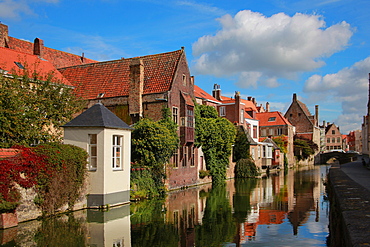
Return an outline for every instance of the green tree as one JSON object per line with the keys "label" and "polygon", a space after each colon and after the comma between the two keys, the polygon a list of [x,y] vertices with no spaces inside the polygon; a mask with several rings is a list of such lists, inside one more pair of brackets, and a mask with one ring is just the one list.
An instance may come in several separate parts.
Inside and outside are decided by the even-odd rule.
{"label": "green tree", "polygon": [[0,73],[0,147],[10,147],[14,145],[27,145],[36,144],[45,142],[60,141],[62,131],[61,126],[71,120],[72,116],[83,109],[85,102],[77,98],[73,92],[73,88],[65,85],[58,81],[51,75],[42,80],[34,72],[31,77],[26,75],[20,76],[11,76]]}
{"label": "green tree", "polygon": [[226,170],[229,163],[229,158],[231,154],[232,145],[235,140],[236,131],[234,126],[231,122],[224,118],[218,117],[217,111],[213,107],[204,105],[196,105],[195,110],[195,119],[196,127],[195,125],[196,140],[195,142],[197,146],[201,146],[203,151],[206,163],[207,169],[210,170],[210,174],[212,178],[213,183],[218,183],[226,179]]}
{"label": "green tree", "polygon": [[233,150],[233,161],[236,162],[241,159],[246,159],[250,158],[250,144],[248,140],[247,136],[242,127],[243,126],[238,126],[237,129],[235,143]]}
{"label": "green tree", "polygon": [[310,140],[302,137],[296,136],[294,136],[294,154],[296,157],[298,161],[303,160],[305,160],[315,153],[316,150],[318,150],[318,148],[317,144],[316,144]]}
{"label": "green tree", "polygon": [[146,118],[143,118],[134,125],[134,130],[132,133],[132,161],[138,166],[150,168],[155,184],[159,187],[163,186],[163,180],[166,176],[165,169],[165,164],[169,162],[174,153],[177,149],[179,144],[179,138],[176,131],[177,125],[173,122],[171,118],[166,115],[167,110],[164,110],[164,115],[163,119],[157,122]]}

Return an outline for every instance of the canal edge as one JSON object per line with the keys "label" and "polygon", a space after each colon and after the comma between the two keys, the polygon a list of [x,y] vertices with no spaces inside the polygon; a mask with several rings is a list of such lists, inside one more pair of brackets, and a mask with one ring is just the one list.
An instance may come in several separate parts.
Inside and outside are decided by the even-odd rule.
{"label": "canal edge", "polygon": [[328,191],[330,203],[329,228],[330,232],[328,243],[329,246],[370,246],[370,191],[357,183],[349,177],[346,173],[342,171],[339,164],[335,164],[329,169],[328,180]]}

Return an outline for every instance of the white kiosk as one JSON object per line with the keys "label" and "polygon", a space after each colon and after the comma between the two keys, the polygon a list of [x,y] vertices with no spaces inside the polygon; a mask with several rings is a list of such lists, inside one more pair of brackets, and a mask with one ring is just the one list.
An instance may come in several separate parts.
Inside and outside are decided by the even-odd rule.
{"label": "white kiosk", "polygon": [[88,171],[88,184],[87,207],[91,208],[111,206],[127,203],[130,201],[130,171],[131,149],[131,133],[132,129],[124,122],[108,109],[99,102],[63,126],[64,128],[64,143],[74,145],[83,148],[89,153]]}

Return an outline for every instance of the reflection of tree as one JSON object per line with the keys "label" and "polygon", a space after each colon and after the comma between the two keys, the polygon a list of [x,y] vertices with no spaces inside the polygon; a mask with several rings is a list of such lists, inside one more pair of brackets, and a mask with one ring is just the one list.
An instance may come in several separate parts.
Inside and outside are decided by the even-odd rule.
{"label": "reflection of tree", "polygon": [[244,223],[251,208],[250,201],[250,195],[252,191],[256,186],[257,182],[257,179],[236,179],[234,183],[235,187],[235,193],[233,197],[234,213],[233,215],[236,220],[237,223]]}
{"label": "reflection of tree", "polygon": [[236,232],[235,222],[233,221],[231,209],[226,193],[225,182],[217,185],[213,185],[213,187],[206,202],[206,205],[202,222],[204,223],[196,228],[196,246],[220,246],[221,243],[233,241],[232,240]]}
{"label": "reflection of tree", "polygon": [[293,231],[294,235],[298,235],[298,227],[302,225],[307,219],[310,211],[312,211],[315,206],[314,204],[313,191],[317,183],[312,176],[306,172],[297,172],[294,177],[294,190],[295,202],[294,209],[288,214],[288,218],[290,222],[293,226]]}
{"label": "reflection of tree", "polygon": [[71,214],[66,216],[69,218],[67,220],[63,217],[55,217],[47,218],[43,220],[41,226],[37,231],[34,238],[38,246],[60,246],[61,242],[65,246],[87,246],[86,235],[86,228],[82,226],[82,221],[75,219],[73,215]]}
{"label": "reflection of tree", "polygon": [[179,240],[179,236],[176,227],[173,225],[165,222],[165,212],[163,209],[163,200],[152,199],[150,200],[144,201],[138,204],[132,204],[130,208],[134,213],[131,217],[131,246],[173,246],[178,246]]}

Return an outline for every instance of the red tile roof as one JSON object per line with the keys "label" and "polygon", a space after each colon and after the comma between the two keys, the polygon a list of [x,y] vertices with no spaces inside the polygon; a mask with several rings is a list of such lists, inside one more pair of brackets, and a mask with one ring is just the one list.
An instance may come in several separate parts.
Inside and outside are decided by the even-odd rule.
{"label": "red tile roof", "polygon": [[[66,85],[72,86],[68,80],[64,78],[60,72],[49,62],[41,59],[37,56],[28,54],[21,52],[2,47],[0,47],[0,69],[8,72],[8,74],[27,75],[32,76],[33,72],[37,72],[41,80],[46,80],[49,74],[53,74],[54,79],[51,80],[55,82],[60,82]],[[20,66],[24,66],[25,69],[20,68],[16,63],[20,63]]]}
{"label": "red tile roof", "polygon": [[[130,68],[129,68],[132,58],[124,59],[89,64],[64,68],[58,69],[76,88],[77,95],[87,99],[95,99],[100,93],[104,93],[104,98],[110,97],[127,96],[128,92],[130,77]],[[144,68],[144,83],[143,94],[148,94],[165,92],[170,90],[180,58],[184,53],[183,49],[171,52],[145,56],[135,58],[135,59],[139,58],[143,60]]]}
{"label": "red tile roof", "polygon": [[186,105],[194,106],[194,104],[193,100],[189,94],[184,92],[181,92],[181,94],[185,101]]}
{"label": "red tile roof", "polygon": [[[50,62],[57,68],[66,67],[91,63],[98,62],[91,59],[86,58],[82,58],[81,56],[53,49],[46,47],[42,47],[42,58]],[[25,53],[33,55],[33,43],[28,41],[22,40],[9,36],[8,47],[9,48],[16,51]]]}
{"label": "red tile roof", "polygon": [[196,85],[194,85],[194,96],[197,98],[205,99],[210,101],[217,102],[221,103],[221,102],[209,94],[198,86]]}
{"label": "red tile roof", "polygon": [[[268,112],[258,113],[257,112],[256,117],[259,121],[259,125],[260,127],[267,126],[286,125],[292,125],[280,112],[276,111],[272,112]],[[274,118],[276,118],[272,121],[270,121]]]}
{"label": "red tile roof", "polygon": [[[246,110],[252,110],[258,112],[258,110],[255,104],[251,101],[243,99],[241,99],[241,103],[244,103],[245,105]],[[222,100],[221,102],[226,104],[229,103],[235,103],[235,99],[231,98],[232,97],[221,96],[221,100]]]}

